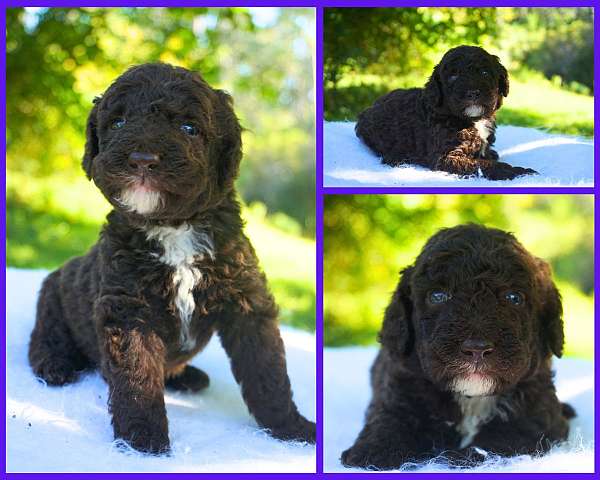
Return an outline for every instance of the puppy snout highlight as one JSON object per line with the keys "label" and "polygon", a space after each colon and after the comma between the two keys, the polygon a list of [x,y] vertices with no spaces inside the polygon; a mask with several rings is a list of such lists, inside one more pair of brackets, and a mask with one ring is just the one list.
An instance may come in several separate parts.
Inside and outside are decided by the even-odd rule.
{"label": "puppy snout highlight", "polygon": [[483,361],[484,357],[490,355],[494,351],[494,347],[493,343],[488,341],[484,339],[468,339],[463,341],[460,348],[461,353],[471,361],[477,363]]}
{"label": "puppy snout highlight", "polygon": [[129,154],[128,161],[128,165],[135,171],[139,172],[152,170],[158,166],[160,158],[158,154],[145,152],[139,152],[135,151]]}

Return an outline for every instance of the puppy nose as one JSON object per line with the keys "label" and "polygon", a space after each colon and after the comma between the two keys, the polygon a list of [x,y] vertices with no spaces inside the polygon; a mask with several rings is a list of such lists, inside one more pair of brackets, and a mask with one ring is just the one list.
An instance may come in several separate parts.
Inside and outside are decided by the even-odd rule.
{"label": "puppy nose", "polygon": [[480,90],[468,90],[465,94],[465,98],[469,100],[475,100],[479,98],[481,93]]}
{"label": "puppy nose", "polygon": [[472,360],[477,361],[482,360],[484,356],[489,354],[493,352],[494,348],[493,343],[485,340],[477,339],[466,339],[461,345],[461,352]]}
{"label": "puppy nose", "polygon": [[159,157],[157,154],[142,152],[133,152],[129,155],[128,162],[130,167],[135,170],[140,170],[144,169],[147,170],[151,170],[157,166],[159,162]]}

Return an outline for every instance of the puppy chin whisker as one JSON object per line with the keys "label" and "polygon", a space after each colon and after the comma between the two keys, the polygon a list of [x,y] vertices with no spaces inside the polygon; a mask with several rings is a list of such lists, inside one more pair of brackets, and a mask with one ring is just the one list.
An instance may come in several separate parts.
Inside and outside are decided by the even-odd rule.
{"label": "puppy chin whisker", "polygon": [[134,187],[130,187],[125,189],[115,199],[121,207],[129,211],[141,214],[147,214],[152,213],[164,207],[164,198],[160,191],[146,190]]}

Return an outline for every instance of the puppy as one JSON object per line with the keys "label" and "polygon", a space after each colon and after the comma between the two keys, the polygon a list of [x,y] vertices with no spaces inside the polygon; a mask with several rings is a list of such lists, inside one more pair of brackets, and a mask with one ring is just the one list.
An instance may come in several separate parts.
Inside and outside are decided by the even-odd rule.
{"label": "puppy", "polygon": [[538,173],[531,169],[511,166],[498,160],[498,155],[491,147],[495,140],[495,112],[502,106],[502,99],[508,95],[509,89],[508,73],[496,56],[490,55],[483,48],[471,46],[461,46],[449,50],[435,68],[424,89],[419,88],[394,90],[380,98],[370,107],[360,114],[355,128],[357,136],[388,165],[414,164],[463,176],[481,175],[491,180],[509,180],[521,175]]}
{"label": "puppy", "polygon": [[412,266],[405,269],[387,310],[379,337],[382,347],[371,370],[373,397],[367,411],[365,425],[353,446],[341,454],[343,465],[392,470],[408,462],[426,461],[441,455],[453,466],[468,466],[483,461],[488,453],[504,456],[544,453],[555,443],[566,439],[569,431],[568,419],[575,415],[574,409],[557,399],[552,379],[551,355],[561,356],[563,348],[562,300],[552,280],[548,264],[528,253],[512,235],[496,229],[470,224],[442,230],[430,239]]}
{"label": "puppy", "polygon": [[161,453],[169,450],[168,427],[163,394],[165,386],[182,390],[197,391],[209,385],[207,374],[186,364],[206,345],[214,332],[218,333],[247,406],[259,425],[279,439],[315,442],[315,425],[300,415],[294,403],[287,373],[284,348],[277,325],[277,308],[252,247],[244,232],[234,185],[241,157],[241,129],[233,110],[231,99],[225,92],[211,88],[198,74],[165,64],[149,64],[133,67],[118,78],[95,104],[89,116],[83,168],[113,207],[97,242],[86,255],[72,259],[45,279],[39,297],[36,322],[29,346],[29,360],[35,374],[51,385],[63,385],[74,381],[81,370],[98,367],[109,386],[109,406],[115,438],[123,439],[142,452]]}

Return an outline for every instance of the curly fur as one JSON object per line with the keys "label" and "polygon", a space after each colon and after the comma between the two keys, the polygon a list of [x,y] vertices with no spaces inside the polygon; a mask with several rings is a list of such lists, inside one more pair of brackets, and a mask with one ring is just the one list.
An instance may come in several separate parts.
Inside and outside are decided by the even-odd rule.
{"label": "curly fur", "polygon": [[252,247],[243,230],[234,185],[241,157],[241,129],[232,108],[231,98],[223,91],[212,89],[198,74],[165,64],[149,64],[133,67],[118,78],[95,104],[88,119],[83,169],[113,206],[98,241],[86,255],[71,260],[46,278],[39,296],[36,321],[29,348],[29,360],[35,374],[51,385],[62,385],[74,381],[81,370],[99,367],[110,388],[109,405],[115,437],[128,441],[136,449],[157,454],[169,450],[168,427],[163,394],[165,386],[194,392],[209,385],[207,374],[186,364],[217,332],[231,361],[232,370],[251,414],[277,438],[314,442],[316,426],[300,415],[294,403],[287,373],[284,348],[277,325],[277,309]]}
{"label": "curly fur", "polygon": [[[528,253],[513,236],[500,230],[474,225],[464,225],[439,231],[428,242],[413,265],[403,270],[400,281],[385,314],[379,338],[382,346],[371,372],[373,396],[367,411],[365,425],[353,446],[341,455],[344,465],[383,469],[397,468],[408,462],[418,462],[442,456],[453,466],[473,465],[485,459],[484,451],[504,456],[544,453],[555,443],[567,439],[569,427],[567,420],[575,414],[570,405],[559,403],[552,380],[551,355],[561,356],[563,348],[562,306],[559,293],[553,283],[548,264]],[[471,345],[484,345],[475,357],[464,349]],[[438,303],[434,301],[436,292],[444,292],[446,300]],[[522,303],[515,304],[508,301],[517,292]]]}
{"label": "curly fur", "polygon": [[414,164],[463,176],[482,175],[491,180],[508,180],[521,175],[538,173],[530,169],[511,166],[498,160],[498,155],[491,147],[495,140],[495,112],[502,106],[502,99],[508,95],[509,89],[508,73],[496,57],[489,54],[480,47],[461,46],[449,50],[435,68],[425,88],[403,89],[395,90],[383,96],[357,117],[356,134],[369,148],[382,157],[383,163],[393,166],[404,164]]}

